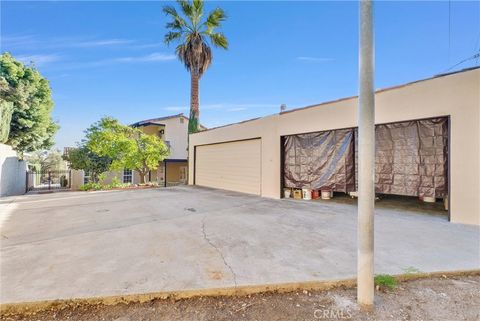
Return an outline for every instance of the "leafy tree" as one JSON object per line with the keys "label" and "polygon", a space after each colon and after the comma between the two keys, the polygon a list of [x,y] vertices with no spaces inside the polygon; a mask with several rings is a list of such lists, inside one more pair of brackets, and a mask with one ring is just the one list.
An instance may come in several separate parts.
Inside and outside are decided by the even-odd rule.
{"label": "leafy tree", "polygon": [[169,29],[164,38],[165,43],[178,42],[179,44],[176,48],[176,54],[180,60],[191,74],[191,95],[190,102],[189,133],[193,133],[199,131],[199,80],[210,65],[213,57],[210,44],[216,47],[224,49],[228,49],[228,42],[223,33],[215,31],[220,27],[222,22],[226,19],[226,13],[220,8],[216,8],[207,15],[206,19],[202,19],[204,16],[204,0],[194,0],[191,2],[184,0],[177,0],[183,14],[182,17],[173,6],[165,6],[162,11],[172,20],[166,24],[166,28]]}
{"label": "leafy tree", "polygon": [[93,152],[83,145],[82,145],[77,148],[70,149],[67,155],[64,156],[64,159],[69,162],[69,168],[77,170],[83,170],[87,173],[89,173],[90,179],[91,182],[95,182],[98,180],[98,176],[108,170],[112,161],[109,157],[105,156],[101,156]]}
{"label": "leafy tree", "polygon": [[29,155],[27,161],[28,159],[29,166],[33,169],[37,171],[52,171],[65,170],[66,166],[65,162],[62,157],[62,154],[57,150],[52,150],[50,151],[37,151]]}
{"label": "leafy tree", "polygon": [[5,143],[8,139],[10,130],[10,126],[13,110],[13,103],[5,101],[0,101],[0,143]]}
{"label": "leafy tree", "polygon": [[169,154],[169,150],[163,141],[157,136],[143,133],[140,129],[120,124],[117,120],[109,117],[105,117],[98,122],[92,125],[86,132],[86,147],[98,155],[108,157],[112,159],[110,170],[134,169],[140,173],[140,182],[145,184],[145,177],[150,170],[154,170],[158,168],[160,162],[164,160]]}
{"label": "leafy tree", "polygon": [[[13,104],[13,108],[11,116],[10,129],[9,135],[6,143],[10,145],[22,154],[24,152],[29,152],[44,149],[49,149],[53,144],[53,137],[58,128],[51,118],[51,114],[53,107],[53,102],[51,96],[51,90],[48,81],[42,77],[38,70],[31,66],[27,66],[16,60],[9,53],[5,53],[0,56],[0,99],[3,107],[5,102],[9,102]],[[2,117],[4,112],[2,106]]]}

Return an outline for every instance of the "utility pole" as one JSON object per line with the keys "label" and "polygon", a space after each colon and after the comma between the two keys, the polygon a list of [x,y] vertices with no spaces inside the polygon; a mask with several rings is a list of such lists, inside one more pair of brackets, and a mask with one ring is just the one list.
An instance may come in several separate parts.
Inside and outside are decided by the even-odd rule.
{"label": "utility pole", "polygon": [[358,118],[358,156],[359,164],[358,169],[359,173],[358,182],[358,232],[357,271],[357,298],[358,304],[368,309],[373,308],[374,294],[374,203],[375,193],[374,189],[375,161],[375,111],[374,70],[373,12],[373,5],[372,0],[360,0],[359,39],[359,95]]}

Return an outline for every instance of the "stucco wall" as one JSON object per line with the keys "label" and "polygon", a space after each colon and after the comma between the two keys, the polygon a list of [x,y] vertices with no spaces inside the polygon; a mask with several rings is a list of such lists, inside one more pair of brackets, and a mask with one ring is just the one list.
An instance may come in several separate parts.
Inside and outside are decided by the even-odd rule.
{"label": "stucco wall", "polygon": [[165,129],[164,140],[170,142],[170,154],[168,159],[187,159],[187,150],[188,128],[188,120],[181,117],[169,118],[171,119],[162,120],[163,123],[165,123]]}
{"label": "stucco wall", "polygon": [[84,183],[84,177],[85,175],[84,170],[76,170],[72,169],[71,172],[71,190],[79,190],[80,188]]}
{"label": "stucco wall", "polygon": [[[441,116],[450,116],[450,213],[452,222],[475,224],[480,226],[480,69],[477,69],[426,80],[382,91],[376,92],[376,111],[375,120],[377,124]],[[284,135],[350,127],[357,127],[357,96],[307,108],[291,111],[237,124],[201,132],[190,136],[190,160],[194,157],[193,146],[259,137],[262,138],[262,172],[261,195],[267,197],[280,198],[280,137]],[[193,162],[189,163],[189,184],[193,183]]]}
{"label": "stucco wall", "polygon": [[26,187],[26,173],[27,167],[26,162],[18,159],[15,151],[8,145],[0,144],[0,196],[5,196],[20,195],[25,193]]}

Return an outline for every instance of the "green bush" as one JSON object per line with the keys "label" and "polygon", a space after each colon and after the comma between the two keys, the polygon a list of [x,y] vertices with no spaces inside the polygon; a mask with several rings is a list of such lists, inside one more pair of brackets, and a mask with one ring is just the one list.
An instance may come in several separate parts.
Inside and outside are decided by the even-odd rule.
{"label": "green bush", "polygon": [[60,183],[61,187],[66,187],[68,184],[68,180],[65,175],[62,175],[60,178]]}
{"label": "green bush", "polygon": [[100,183],[90,182],[89,183],[81,185],[79,189],[82,191],[99,190],[101,190],[103,187]]}
{"label": "green bush", "polygon": [[115,175],[112,179],[110,186],[113,188],[118,187],[121,185],[120,179],[116,176]]}
{"label": "green bush", "polygon": [[379,274],[381,275],[377,275],[374,277],[374,281],[375,285],[379,288],[386,288],[390,290],[394,290],[395,289],[397,285],[397,281],[396,280],[393,276],[386,274]]}

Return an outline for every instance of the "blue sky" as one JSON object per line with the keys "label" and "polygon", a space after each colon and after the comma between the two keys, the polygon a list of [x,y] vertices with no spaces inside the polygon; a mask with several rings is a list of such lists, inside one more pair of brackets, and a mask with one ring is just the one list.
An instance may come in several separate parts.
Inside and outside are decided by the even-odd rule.
{"label": "blue sky", "polygon": [[[53,117],[62,126],[56,137],[57,147],[70,146],[82,138],[84,129],[104,115],[110,115],[126,123],[182,112],[188,114],[190,82],[189,74],[173,54],[174,48],[163,45],[166,19],[160,10],[166,2],[113,2],[47,2],[1,1],[1,52],[8,51],[25,62],[34,61],[39,71],[50,80],[55,104]],[[280,104],[285,103],[289,109],[357,94],[358,58],[358,4],[354,2],[328,2],[322,1],[300,2],[224,2],[207,2],[207,10],[221,5],[229,16],[222,29],[231,43],[228,51],[214,50],[214,63],[201,80],[201,123],[211,127],[278,112]],[[451,2],[449,29],[449,5],[448,1],[434,2],[385,2],[375,3],[376,51],[376,88],[382,88],[432,76],[444,72],[458,62],[475,54],[480,48],[480,2]],[[459,69],[475,65],[478,61],[472,60],[455,68]]]}

